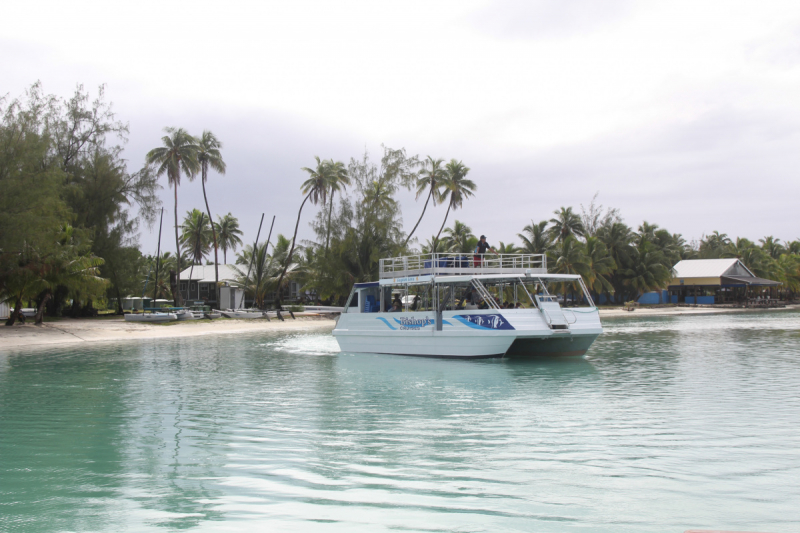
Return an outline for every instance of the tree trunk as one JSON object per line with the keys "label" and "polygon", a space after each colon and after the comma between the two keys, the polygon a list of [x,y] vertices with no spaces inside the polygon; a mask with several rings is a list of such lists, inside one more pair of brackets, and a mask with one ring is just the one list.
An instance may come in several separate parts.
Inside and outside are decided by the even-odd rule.
{"label": "tree trunk", "polygon": [[325,248],[325,255],[327,255],[328,248],[329,246],[329,242],[331,227],[330,228],[333,204],[333,200],[335,191],[331,190],[331,196],[329,212],[327,224],[327,232]]}
{"label": "tree trunk", "polygon": [[9,317],[5,323],[6,326],[13,326],[15,322],[20,315],[22,307],[22,301],[21,297],[18,297],[15,302],[15,306],[14,310]]}
{"label": "tree trunk", "polygon": [[309,199],[311,192],[309,193],[302,202],[299,210],[295,229],[290,250],[285,262],[284,267],[278,281],[276,289],[276,306],[279,313],[281,309],[281,285],[289,265],[292,259],[295,246],[296,236],[299,228],[299,224],[303,207],[307,200]]}
{"label": "tree trunk", "polygon": [[424,216],[428,204],[433,192],[433,188],[432,187],[427,198],[421,215],[413,229],[412,229],[402,247],[405,248],[408,243],[416,230],[419,224]]}
{"label": "tree trunk", "polygon": [[177,299],[179,296],[179,286],[176,280],[178,279],[176,275],[175,271],[171,270],[169,272],[169,277],[170,287],[173,294],[173,300],[177,301]]}
{"label": "tree trunk", "polygon": [[439,237],[442,232],[449,214],[449,212],[452,206],[452,202],[450,202],[447,209],[445,218],[441,227],[434,241],[433,245],[434,249],[433,253],[435,253],[438,246]]}
{"label": "tree trunk", "polygon": [[201,179],[205,203],[212,231],[215,259],[215,300],[219,307],[219,286],[218,263],[218,251],[217,238],[213,220],[211,216],[210,210],[207,199],[205,185],[207,171],[204,169],[203,175]]}
{"label": "tree trunk", "polygon": [[46,303],[52,298],[52,294],[51,290],[47,290],[37,310],[35,317],[35,325],[41,326],[43,322],[43,316]]}
{"label": "tree trunk", "polygon": [[177,290],[173,289],[174,305],[179,308],[182,304],[182,297],[180,291],[181,256],[178,228],[177,189],[178,185],[177,179],[174,184],[174,208],[175,226],[176,248],[177,252],[176,263],[177,264],[176,283]]}

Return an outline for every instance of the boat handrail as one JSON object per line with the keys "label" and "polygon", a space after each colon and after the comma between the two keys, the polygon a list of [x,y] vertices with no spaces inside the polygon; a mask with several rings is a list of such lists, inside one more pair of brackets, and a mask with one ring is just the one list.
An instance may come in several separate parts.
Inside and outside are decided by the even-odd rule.
{"label": "boat handrail", "polygon": [[547,274],[547,259],[545,254],[478,254],[450,252],[446,253],[424,254],[379,259],[379,270],[381,279],[406,277],[422,275],[485,274]]}

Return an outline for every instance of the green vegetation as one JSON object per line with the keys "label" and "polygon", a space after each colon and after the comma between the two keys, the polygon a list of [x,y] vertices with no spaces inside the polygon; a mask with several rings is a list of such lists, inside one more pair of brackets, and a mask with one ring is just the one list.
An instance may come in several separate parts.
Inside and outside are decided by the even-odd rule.
{"label": "green vegetation", "polygon": [[[230,213],[214,221],[205,188],[211,170],[223,176],[226,170],[221,143],[208,129],[196,138],[181,128],[166,128],[160,145],[146,154],[144,167],[131,173],[120,154],[128,132],[127,125],[117,120],[101,88],[93,101],[80,85],[70,100],[44,95],[39,84],[33,85],[22,99],[0,101],[0,297],[16,307],[9,324],[14,322],[24,301],[36,303],[39,323],[45,310],[49,316],[96,314],[94,302],[102,308],[112,297],[120,314],[122,297],[146,292],[156,298],[172,298],[178,306],[181,268],[210,260],[217,266],[219,248],[226,264],[228,251],[236,252],[236,280],[260,308],[286,297],[290,279],[328,303],[342,304],[354,283],[377,279],[379,259],[422,252],[472,253],[478,240],[464,221],[455,220],[448,228],[449,215],[478,193],[477,184],[467,177],[471,171],[462,161],[409,156],[405,151],[383,147],[380,161],[373,161],[368,153],[347,163],[316,157],[314,166],[301,169],[308,177],[299,185],[301,196],[292,238],[281,236],[243,248],[238,220]],[[646,221],[635,230],[624,223],[618,210],[597,205],[594,198],[587,208],[560,207],[551,217],[525,225],[516,235],[521,244],[491,239],[499,253],[547,254],[550,271],[581,274],[594,295],[614,296],[616,301],[634,300],[642,293],[664,287],[671,278],[672,266],[681,259],[737,257],[758,276],[781,281],[788,297],[800,291],[800,241],[785,243],[770,235],[755,242],[715,232],[695,244]],[[158,177],[165,175],[174,199],[175,251],[143,256],[136,243],[140,219],[152,228],[160,206]],[[178,191],[182,177],[192,180],[200,173],[205,209],[191,209],[179,224]],[[404,189],[426,199],[410,233],[405,233],[397,193]],[[420,243],[414,235],[426,214],[447,203],[438,233]],[[321,207],[310,222],[315,239],[299,243],[297,237],[303,213],[308,203]],[[575,287],[563,286],[565,299]],[[140,215],[131,217],[128,210],[136,209]],[[219,288],[219,268],[214,271]]]}

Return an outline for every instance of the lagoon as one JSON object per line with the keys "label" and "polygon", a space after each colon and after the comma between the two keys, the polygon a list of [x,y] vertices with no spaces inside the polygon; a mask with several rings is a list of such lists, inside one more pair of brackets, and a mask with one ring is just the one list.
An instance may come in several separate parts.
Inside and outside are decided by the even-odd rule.
{"label": "lagoon", "polygon": [[180,529],[199,531],[390,531],[680,532],[692,528],[796,532],[800,517],[800,311],[774,311],[731,314],[604,319],[605,332],[583,358],[460,361],[342,353],[327,330],[165,339],[28,351],[0,351],[0,531],[150,531]]}

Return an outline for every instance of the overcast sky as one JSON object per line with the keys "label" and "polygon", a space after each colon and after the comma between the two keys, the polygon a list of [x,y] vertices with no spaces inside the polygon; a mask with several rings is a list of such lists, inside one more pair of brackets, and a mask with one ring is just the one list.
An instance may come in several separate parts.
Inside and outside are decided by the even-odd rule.
{"label": "overcast sky", "polygon": [[[587,204],[598,190],[600,203],[620,208],[627,224],[637,227],[643,219],[693,239],[715,230],[756,240],[770,233],[786,241],[800,237],[796,216],[800,185],[800,1],[697,1],[643,2],[584,0],[365,2],[74,2],[55,2],[15,2],[6,4],[0,42],[0,93],[19,97],[31,83],[41,79],[45,91],[68,97],[81,82],[94,93],[102,82],[119,118],[130,123],[130,139],[125,152],[130,171],[140,168],[147,151],[159,145],[164,126],[181,126],[196,134],[208,128],[223,141],[228,174],[209,177],[208,190],[212,213],[234,212],[252,242],[261,212],[277,216],[276,231],[291,235],[301,199],[299,186],[315,155],[346,161],[368,150],[378,160],[381,143],[416,155],[464,161],[478,187],[477,195],[451,216],[488,235],[490,243],[519,241],[516,235],[528,222],[548,219],[559,206]],[[179,189],[179,213],[203,204],[198,180]],[[417,233],[424,239],[437,231],[446,210],[439,206],[427,214]],[[405,229],[411,229],[423,206],[409,194],[401,196]],[[300,237],[310,237],[314,207],[304,212]],[[143,252],[154,252],[156,236],[142,227]],[[172,196],[164,189],[162,196],[171,218]]]}

